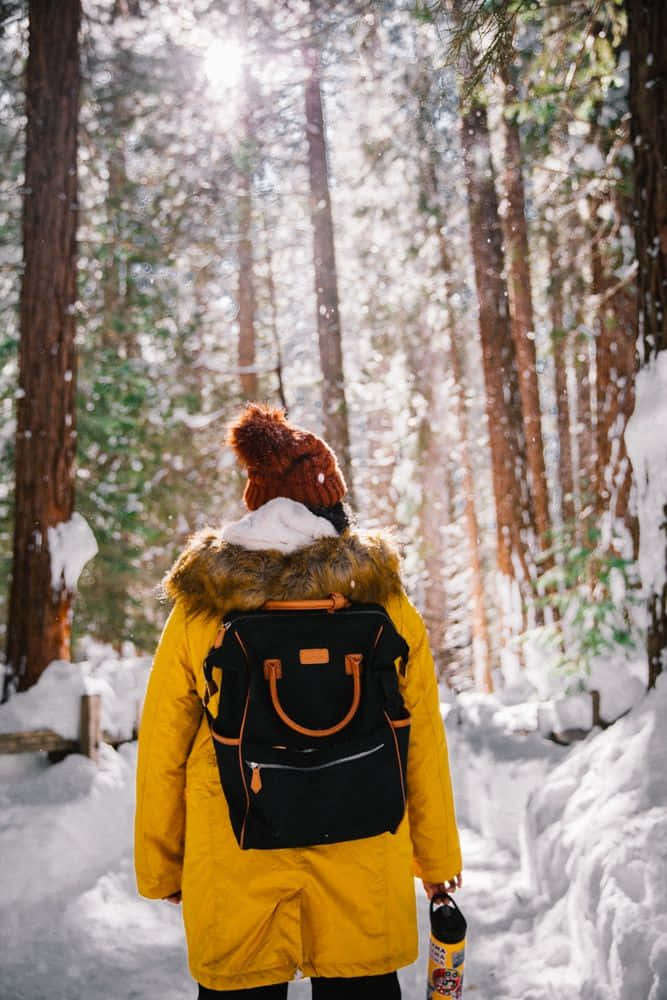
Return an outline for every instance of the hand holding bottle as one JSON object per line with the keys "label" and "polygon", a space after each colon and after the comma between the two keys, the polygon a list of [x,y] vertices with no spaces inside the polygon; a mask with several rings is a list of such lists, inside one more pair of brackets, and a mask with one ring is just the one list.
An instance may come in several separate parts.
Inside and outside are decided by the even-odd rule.
{"label": "hand holding bottle", "polygon": [[441,882],[435,883],[422,880],[425,891],[429,900],[435,896],[445,894],[443,893],[451,894],[455,892],[457,888],[462,888],[462,874],[459,873],[451,879],[445,882]]}

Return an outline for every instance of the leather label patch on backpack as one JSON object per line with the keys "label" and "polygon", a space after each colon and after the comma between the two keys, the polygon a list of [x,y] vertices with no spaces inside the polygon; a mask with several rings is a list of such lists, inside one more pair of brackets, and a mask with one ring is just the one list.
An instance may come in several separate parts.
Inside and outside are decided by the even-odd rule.
{"label": "leather label patch on backpack", "polygon": [[328,664],[330,659],[329,654],[329,650],[325,648],[314,648],[310,649],[299,649],[299,659],[301,664],[307,665]]}

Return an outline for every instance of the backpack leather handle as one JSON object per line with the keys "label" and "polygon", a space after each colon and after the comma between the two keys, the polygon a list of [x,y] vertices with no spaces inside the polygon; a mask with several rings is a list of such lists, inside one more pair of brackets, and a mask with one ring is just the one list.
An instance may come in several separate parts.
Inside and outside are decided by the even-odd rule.
{"label": "backpack leather handle", "polygon": [[345,658],[345,671],[353,677],[353,697],[351,706],[344,718],[338,723],[331,727],[324,729],[312,729],[302,726],[293,720],[285,711],[280,702],[277,687],[277,681],[282,675],[282,668],[281,661],[276,659],[268,659],[264,661],[264,671],[269,683],[271,698],[275,711],[284,723],[298,733],[311,737],[325,737],[335,734],[347,726],[354,716],[359,706],[361,691],[360,669],[362,658],[361,654],[348,654]]}
{"label": "backpack leather handle", "polygon": [[350,602],[344,595],[337,593],[333,593],[328,597],[323,599],[301,600],[269,600],[264,603],[263,610],[326,610],[332,613],[349,606]]}

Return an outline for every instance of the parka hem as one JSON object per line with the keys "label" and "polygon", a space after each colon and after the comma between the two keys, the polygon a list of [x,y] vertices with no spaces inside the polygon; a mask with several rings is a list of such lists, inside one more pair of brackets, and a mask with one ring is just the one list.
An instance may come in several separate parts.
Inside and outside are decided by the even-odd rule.
{"label": "parka hem", "polygon": [[413,951],[374,962],[340,963],[325,962],[321,963],[305,962],[250,972],[213,976],[208,973],[199,973],[193,968],[189,969],[196,982],[209,989],[224,990],[247,989],[295,981],[295,972],[301,971],[300,979],[316,977],[331,978],[352,978],[387,974],[414,963],[418,957],[418,947]]}
{"label": "parka hem", "polygon": [[327,962],[314,964],[304,962],[302,969],[305,978],[315,977],[334,978],[353,978],[366,976],[381,975],[396,971],[400,968],[413,964],[418,959],[418,947],[411,952],[402,955],[397,955],[374,962],[367,961],[354,963],[331,963]]}
{"label": "parka hem", "polygon": [[298,966],[295,964],[290,966],[279,966],[253,972],[239,972],[235,974],[213,975],[207,972],[198,973],[196,969],[190,966],[190,973],[197,983],[210,990],[230,990],[247,989],[293,981]]}

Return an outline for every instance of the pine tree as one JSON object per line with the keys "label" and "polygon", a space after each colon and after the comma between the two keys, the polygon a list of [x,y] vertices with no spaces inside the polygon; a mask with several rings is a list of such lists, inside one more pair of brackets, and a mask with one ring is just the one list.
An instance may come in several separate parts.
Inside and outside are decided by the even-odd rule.
{"label": "pine tree", "polygon": [[12,578],[8,624],[6,684],[23,690],[33,684],[53,658],[69,659],[72,593],[66,577],[54,578],[50,546],[50,530],[70,519],[74,504],[76,354],[75,350],[77,183],[77,133],[80,78],[79,56],[80,0],[66,0],[56,5],[47,0],[29,0],[29,50],[26,74],[27,123],[23,225],[24,263],[20,315],[19,397],[17,403],[15,518]]}
{"label": "pine tree", "polygon": [[[655,372],[667,355],[667,13],[664,5],[643,0],[625,0],[628,19],[628,44],[630,55],[630,101],[632,142],[634,153],[634,229],[638,264],[639,350],[641,367],[638,380],[642,381],[644,373]],[[649,686],[653,686],[659,673],[664,669],[667,646],[667,499],[663,488],[659,543],[663,551],[662,570],[643,582],[648,591],[649,624],[647,642],[649,669]],[[635,469],[640,493],[640,505],[656,486],[652,478],[664,477],[664,469],[652,469],[649,463],[643,469]],[[640,514],[640,559],[643,530],[647,532],[649,545],[656,545],[655,525],[642,520]],[[664,459],[664,441],[656,442],[655,455]],[[639,433],[650,434],[652,428],[644,425]],[[649,506],[648,515],[655,517],[656,512]]]}
{"label": "pine tree", "polygon": [[241,117],[241,129],[242,135],[239,153],[238,176],[238,206],[239,226],[238,249],[238,301],[239,335],[238,357],[242,392],[249,401],[256,399],[258,392],[258,380],[256,370],[255,331],[255,295],[253,265],[252,210],[253,205],[252,192],[253,162],[255,147],[252,81],[247,51],[248,35],[248,13],[247,0],[243,0],[240,13],[241,40],[244,50],[240,85]]}
{"label": "pine tree", "polygon": [[[318,337],[322,374],[322,396],[324,431],[326,437],[338,456],[347,483],[349,496],[353,496],[353,490],[346,395],[345,391],[337,274],[324,119],[320,75],[320,56],[313,32],[304,47],[307,74],[305,94],[305,110],[310,188],[310,205],[312,226]],[[317,23],[318,7],[317,0],[309,0],[313,30]]]}
{"label": "pine tree", "polygon": [[505,145],[503,161],[504,173],[503,177],[506,206],[503,221],[511,326],[520,377],[519,384],[534,518],[540,549],[549,545],[551,526],[541,424],[541,410],[537,370],[534,317],[531,284],[531,262],[525,204],[521,137],[513,106],[518,97],[514,66],[508,61],[503,68],[504,98],[504,129]]}
{"label": "pine tree", "polygon": [[[534,575],[531,547],[534,529],[527,474],[526,450],[519,392],[519,376],[513,339],[511,333],[500,220],[491,158],[486,106],[475,96],[461,116],[460,132],[466,173],[471,244],[479,309],[479,328],[482,350],[497,525],[497,563],[500,574],[507,582],[516,581],[525,601],[530,600]],[[509,599],[506,594],[506,611],[510,612]]]}
{"label": "pine tree", "polygon": [[568,368],[570,361],[567,332],[564,325],[563,296],[563,276],[559,254],[558,237],[554,227],[548,235],[549,285],[549,296],[551,331],[551,342],[554,361],[555,399],[556,404],[559,451],[558,468],[559,472],[560,504],[561,519],[564,525],[573,525],[575,515],[569,394],[568,385]]}

